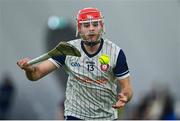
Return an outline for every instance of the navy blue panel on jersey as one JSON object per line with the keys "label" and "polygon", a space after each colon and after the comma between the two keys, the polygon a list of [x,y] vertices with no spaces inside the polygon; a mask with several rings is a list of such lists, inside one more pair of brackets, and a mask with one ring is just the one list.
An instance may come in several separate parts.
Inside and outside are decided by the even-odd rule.
{"label": "navy blue panel on jersey", "polygon": [[77,117],[71,116],[65,116],[64,119],[67,120],[83,120],[78,118]]}
{"label": "navy blue panel on jersey", "polygon": [[62,56],[56,56],[51,58],[57,61],[57,62],[63,65],[65,64],[65,62],[66,56],[64,55],[60,55]]}
{"label": "navy blue panel on jersey", "polygon": [[122,49],[119,51],[119,54],[117,59],[116,66],[113,71],[115,75],[115,76],[119,77],[127,74],[128,73],[129,73],[128,65],[127,64],[125,55]]}

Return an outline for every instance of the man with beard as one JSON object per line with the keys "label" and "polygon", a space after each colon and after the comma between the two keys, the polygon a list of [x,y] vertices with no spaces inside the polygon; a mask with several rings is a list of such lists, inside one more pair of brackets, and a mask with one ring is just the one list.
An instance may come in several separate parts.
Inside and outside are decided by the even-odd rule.
{"label": "man with beard", "polygon": [[[38,80],[56,69],[60,67],[64,67],[64,68],[69,75],[67,83],[66,92],[65,107],[64,111],[66,120],[76,120],[80,119],[85,120],[94,119],[92,120],[107,119],[117,119],[117,109],[124,107],[127,102],[131,99],[132,95],[132,87],[131,87],[129,70],[123,50],[111,41],[102,37],[102,35],[105,31],[103,17],[101,11],[96,8],[89,7],[79,10],[77,17],[77,31],[76,35],[80,35],[80,39],[72,40],[68,42],[76,47],[81,53],[81,57],[67,56],[69,55],[59,56],[53,57],[36,65],[28,65],[27,63],[30,59],[26,58],[22,59],[17,62],[18,66],[24,70],[28,79],[33,81]],[[116,89],[118,82],[120,84],[121,88],[118,94]]]}

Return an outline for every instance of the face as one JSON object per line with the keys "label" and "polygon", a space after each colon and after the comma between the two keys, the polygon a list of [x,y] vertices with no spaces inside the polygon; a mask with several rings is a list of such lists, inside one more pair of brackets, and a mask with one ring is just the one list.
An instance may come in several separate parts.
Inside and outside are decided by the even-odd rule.
{"label": "face", "polygon": [[94,41],[98,40],[100,35],[101,35],[102,29],[103,29],[100,23],[100,21],[91,21],[93,22],[89,22],[81,23],[80,34],[83,39],[87,41]]}

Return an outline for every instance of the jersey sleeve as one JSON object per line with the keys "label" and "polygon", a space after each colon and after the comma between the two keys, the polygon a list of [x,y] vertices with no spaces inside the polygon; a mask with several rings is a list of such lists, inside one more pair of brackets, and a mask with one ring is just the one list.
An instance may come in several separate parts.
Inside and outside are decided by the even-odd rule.
{"label": "jersey sleeve", "polygon": [[129,76],[130,74],[129,75],[129,70],[128,65],[126,61],[126,57],[122,49],[119,51],[119,53],[117,59],[115,68],[113,69],[114,75],[118,78],[116,79],[120,79],[120,80],[125,78]]}
{"label": "jersey sleeve", "polygon": [[63,66],[65,63],[66,56],[64,55],[59,56],[51,57],[49,60],[53,63],[58,67]]}

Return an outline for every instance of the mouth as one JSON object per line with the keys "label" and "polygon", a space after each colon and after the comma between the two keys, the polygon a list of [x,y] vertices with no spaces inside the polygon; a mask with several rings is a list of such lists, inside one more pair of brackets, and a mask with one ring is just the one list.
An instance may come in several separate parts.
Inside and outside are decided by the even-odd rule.
{"label": "mouth", "polygon": [[95,34],[89,34],[88,37],[91,38],[95,37],[97,35]]}

